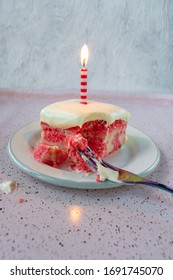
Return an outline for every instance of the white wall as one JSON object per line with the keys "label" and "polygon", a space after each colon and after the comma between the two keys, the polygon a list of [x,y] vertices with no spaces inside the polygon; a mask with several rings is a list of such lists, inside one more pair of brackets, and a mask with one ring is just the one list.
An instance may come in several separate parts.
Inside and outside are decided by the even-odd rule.
{"label": "white wall", "polygon": [[87,42],[90,52],[90,56],[88,64],[89,76],[89,90],[117,91],[173,93],[173,0],[68,0],[0,0],[0,88],[12,88],[30,90],[43,90],[79,89],[80,50],[83,44]]}

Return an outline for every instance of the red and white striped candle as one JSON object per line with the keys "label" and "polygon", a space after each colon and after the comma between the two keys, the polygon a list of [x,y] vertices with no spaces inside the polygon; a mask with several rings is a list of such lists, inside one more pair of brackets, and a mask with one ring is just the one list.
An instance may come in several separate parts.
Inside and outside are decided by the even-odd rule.
{"label": "red and white striped candle", "polygon": [[80,93],[81,104],[87,104],[87,75],[88,71],[86,67],[87,62],[89,53],[88,50],[87,44],[86,46],[85,44],[82,48],[81,53],[81,61],[82,67],[80,71],[81,84]]}
{"label": "red and white striped candle", "polygon": [[80,94],[81,99],[81,103],[83,104],[87,104],[87,72],[88,72],[86,68],[82,68],[81,71],[81,77],[80,75],[81,79],[81,86],[80,90],[81,96]]}

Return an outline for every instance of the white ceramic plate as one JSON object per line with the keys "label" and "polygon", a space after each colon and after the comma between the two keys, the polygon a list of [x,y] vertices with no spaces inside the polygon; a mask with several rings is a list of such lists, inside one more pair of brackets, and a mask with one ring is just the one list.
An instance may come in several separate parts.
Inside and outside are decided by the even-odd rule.
{"label": "white ceramic plate", "polygon": [[[95,174],[89,175],[81,174],[51,167],[47,165],[38,162],[32,157],[33,150],[40,138],[40,127],[38,122],[36,122],[28,125],[16,132],[14,136],[10,140],[8,146],[8,151],[12,160],[21,170],[34,177],[46,182],[57,185],[76,188],[93,189],[107,188],[120,186],[121,184],[108,181],[99,183],[95,181]],[[106,158],[107,161],[116,166],[127,170],[142,176],[145,176],[151,173],[158,165],[160,158],[160,153],[154,142],[150,138],[140,131],[135,128],[128,126],[127,133],[128,138],[126,144],[118,151]]]}

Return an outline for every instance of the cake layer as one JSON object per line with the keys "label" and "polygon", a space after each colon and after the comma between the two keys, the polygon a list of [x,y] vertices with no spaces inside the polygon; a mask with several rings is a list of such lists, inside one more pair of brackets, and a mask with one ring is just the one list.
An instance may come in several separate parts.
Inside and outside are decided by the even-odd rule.
{"label": "cake layer", "polygon": [[57,146],[50,146],[46,144],[42,143],[38,143],[38,144],[34,150],[33,157],[38,161],[54,167],[60,167],[58,166],[66,162],[68,158],[68,151],[63,149],[63,150],[61,149]]}
{"label": "cake layer", "polygon": [[105,121],[97,120],[84,123],[81,128],[77,126],[76,127],[72,127],[68,129],[54,128],[45,123],[41,122],[42,132],[42,142],[48,145],[53,146],[57,146],[62,149],[66,149],[66,145],[68,138],[72,136],[80,133],[88,142],[88,144],[95,153],[100,157],[104,157],[113,152],[117,150],[125,143],[126,137],[125,133],[126,133],[127,122],[120,120],[115,120],[112,124],[108,125]]}
{"label": "cake layer", "polygon": [[40,121],[46,123],[50,126],[56,128],[68,129],[68,128],[77,126],[81,127],[85,123],[91,121],[99,120],[106,121],[107,125],[111,124],[116,120],[122,120],[126,122],[129,120],[130,115],[128,111],[123,108],[119,107],[115,105],[104,103],[92,101],[89,100],[87,104],[81,104],[81,99],[73,99],[71,100],[67,100],[60,102],[54,103],[43,108],[40,113]]}

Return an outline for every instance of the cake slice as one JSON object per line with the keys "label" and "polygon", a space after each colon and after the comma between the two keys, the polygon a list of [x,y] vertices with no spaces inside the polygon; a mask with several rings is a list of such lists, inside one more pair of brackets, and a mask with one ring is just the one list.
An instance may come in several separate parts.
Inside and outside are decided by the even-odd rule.
{"label": "cake slice", "polygon": [[38,144],[34,151],[34,158],[39,161],[58,168],[61,164],[65,163],[74,170],[89,172],[88,167],[81,157],[77,155],[77,152],[74,147],[78,144],[81,150],[86,148],[88,144],[94,152],[96,152],[97,156],[102,158],[112,153],[120,148],[126,142],[126,131],[127,125],[130,115],[126,109],[110,104],[92,101],[89,100],[87,104],[81,104],[79,99],[73,99],[51,104],[41,110],[40,114],[41,136],[41,143]]}

